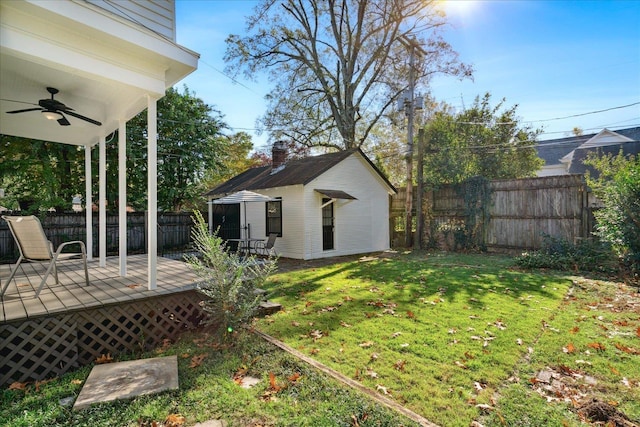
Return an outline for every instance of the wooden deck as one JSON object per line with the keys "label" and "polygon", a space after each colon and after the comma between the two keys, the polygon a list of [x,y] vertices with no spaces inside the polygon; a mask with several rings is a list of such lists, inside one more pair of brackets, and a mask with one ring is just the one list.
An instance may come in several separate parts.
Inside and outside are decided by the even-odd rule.
{"label": "wooden deck", "polygon": [[[108,257],[105,267],[99,267],[97,259],[88,262],[90,286],[85,286],[84,271],[80,260],[70,260],[59,263],[58,271],[60,284],[56,284],[53,275],[48,276],[47,283],[37,299],[35,292],[46,270],[46,264],[34,263],[23,263],[2,299],[2,310],[0,314],[0,323],[32,318],[59,313],[99,307],[195,289],[198,278],[185,262],[158,257],[157,290],[147,290],[147,255],[128,256],[127,269],[127,277],[119,276],[118,257]],[[3,264],[0,268],[0,282],[4,285],[13,265]]]}
{"label": "wooden deck", "polygon": [[[51,275],[38,298],[35,293],[47,265],[32,263],[23,264],[1,300],[0,325],[0,386],[15,381],[39,380],[64,373],[69,370],[93,361],[102,354],[135,351],[156,345],[166,339],[175,339],[181,331],[198,326],[204,317],[199,304],[203,297],[195,290],[199,279],[185,262],[158,257],[157,290],[147,290],[147,255],[128,256],[127,277],[120,277],[117,257],[107,259],[106,267],[99,267],[97,259],[89,262],[89,286],[85,285],[83,266],[79,260],[70,260],[59,263],[59,285]],[[0,279],[4,285],[13,265],[0,265]]]}

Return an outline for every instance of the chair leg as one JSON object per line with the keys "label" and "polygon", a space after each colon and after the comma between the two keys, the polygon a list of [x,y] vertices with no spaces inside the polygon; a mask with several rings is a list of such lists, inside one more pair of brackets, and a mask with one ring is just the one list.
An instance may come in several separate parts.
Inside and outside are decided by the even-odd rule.
{"label": "chair leg", "polygon": [[24,258],[21,254],[15,266],[12,270],[8,279],[5,284],[0,293],[0,297],[2,297],[6,291],[11,281],[14,277],[15,274],[23,259]]}
{"label": "chair leg", "polygon": [[51,272],[52,269],[54,269],[56,276],[56,283],[58,283],[57,278],[57,273],[55,264],[59,253],[55,253],[53,258],[50,263],[42,280],[36,292],[35,296],[36,298],[38,297],[46,282],[46,280]]}
{"label": "chair leg", "polygon": [[82,244],[81,247],[82,256],[84,267],[85,274],[86,286],[89,286],[90,282],[89,281],[88,270],[87,261],[86,250],[84,244]]}

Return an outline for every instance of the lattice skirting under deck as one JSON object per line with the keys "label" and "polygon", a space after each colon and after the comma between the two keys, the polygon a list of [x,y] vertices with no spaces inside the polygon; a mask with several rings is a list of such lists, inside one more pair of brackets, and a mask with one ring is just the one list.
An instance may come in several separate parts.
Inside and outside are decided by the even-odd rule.
{"label": "lattice skirting under deck", "polygon": [[26,320],[0,324],[0,387],[15,381],[25,382],[54,377],[80,366],[89,364],[102,355],[109,353],[114,356],[121,352],[146,350],[161,343],[165,339],[175,339],[182,331],[197,327],[204,318],[199,302],[203,299],[195,290],[178,293],[69,313],[63,313]]}

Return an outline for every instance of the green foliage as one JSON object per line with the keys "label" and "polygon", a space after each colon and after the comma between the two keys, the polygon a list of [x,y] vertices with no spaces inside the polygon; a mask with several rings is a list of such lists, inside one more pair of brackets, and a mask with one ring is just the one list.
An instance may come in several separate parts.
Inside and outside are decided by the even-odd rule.
{"label": "green foliage", "polygon": [[[198,207],[197,201],[201,199],[201,194],[207,189],[203,182],[207,173],[212,173],[221,169],[224,156],[230,142],[221,132],[226,126],[222,121],[222,115],[193,94],[185,85],[183,94],[173,88],[168,89],[164,97],[159,100],[157,105],[158,123],[157,127],[158,137],[157,145],[158,159],[158,209],[166,211],[179,211]],[[146,196],[147,182],[147,114],[146,110],[127,122],[127,157],[128,203],[137,209],[145,209],[147,202]],[[118,191],[117,168],[110,169],[107,184],[108,201],[116,203]],[[114,136],[107,149],[110,164],[117,165],[117,152],[118,138]]]}
{"label": "green foliage", "polygon": [[1,200],[2,206],[10,208],[20,207],[32,213],[53,208],[59,211],[71,211],[73,196],[84,191],[84,152],[83,148],[72,145],[41,141],[4,135],[0,135],[0,188],[5,188],[5,198]]}
{"label": "green foliage", "polygon": [[515,258],[515,261],[518,266],[526,268],[547,268],[568,271],[595,271],[609,273],[613,272],[615,266],[613,262],[611,249],[609,245],[597,239],[588,239],[580,240],[575,243],[571,243],[565,239],[544,235],[543,238],[543,247],[537,251],[527,252]]}
{"label": "green foliage", "polygon": [[587,173],[587,183],[604,206],[600,209],[594,211],[594,215],[597,221],[597,234],[604,240],[610,243],[615,251],[620,256],[624,266],[637,278],[640,273],[640,157],[634,156],[626,157],[620,152],[617,156],[592,154],[584,163],[597,169],[597,177]]}
{"label": "green foliage", "polygon": [[202,281],[198,287],[199,292],[207,297],[202,306],[208,317],[206,323],[213,326],[223,340],[228,340],[234,337],[237,330],[257,313],[262,296],[256,292],[274,270],[276,266],[275,260],[269,259],[260,262],[254,257],[243,258],[236,253],[230,252],[225,249],[223,240],[215,234],[210,234],[206,222],[199,211],[194,212],[194,226],[192,233],[195,248],[200,255],[187,255],[187,261]]}
{"label": "green foliage", "polygon": [[501,100],[495,107],[491,106],[491,96],[488,92],[482,98],[478,97],[469,108],[459,113],[453,113],[445,110],[437,112],[425,128],[425,135],[429,149],[424,160],[424,179],[427,184],[434,187],[444,184],[458,184],[476,175],[489,179],[504,179],[532,177],[542,164],[542,160],[538,158],[533,144],[540,131],[520,124],[516,111],[517,105],[501,111],[505,101]]}
{"label": "green foliage", "polygon": [[228,137],[228,141],[224,150],[218,154],[220,158],[220,167],[207,169],[203,182],[203,186],[208,190],[241,173],[251,168],[261,165],[257,159],[249,156],[250,152],[254,148],[251,140],[251,136],[245,132],[238,132]]}

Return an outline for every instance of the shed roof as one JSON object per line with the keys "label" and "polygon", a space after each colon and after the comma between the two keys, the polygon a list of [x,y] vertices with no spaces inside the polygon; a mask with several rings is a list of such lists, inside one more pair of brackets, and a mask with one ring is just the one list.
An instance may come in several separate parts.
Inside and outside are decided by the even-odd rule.
{"label": "shed roof", "polygon": [[288,161],[283,167],[274,169],[270,165],[247,170],[205,193],[205,196],[214,196],[223,195],[242,190],[256,190],[295,185],[305,185],[345,159],[354,154],[361,155],[394,193],[395,188],[382,173],[368,158],[360,149],[353,149],[338,152],[292,160]]}

